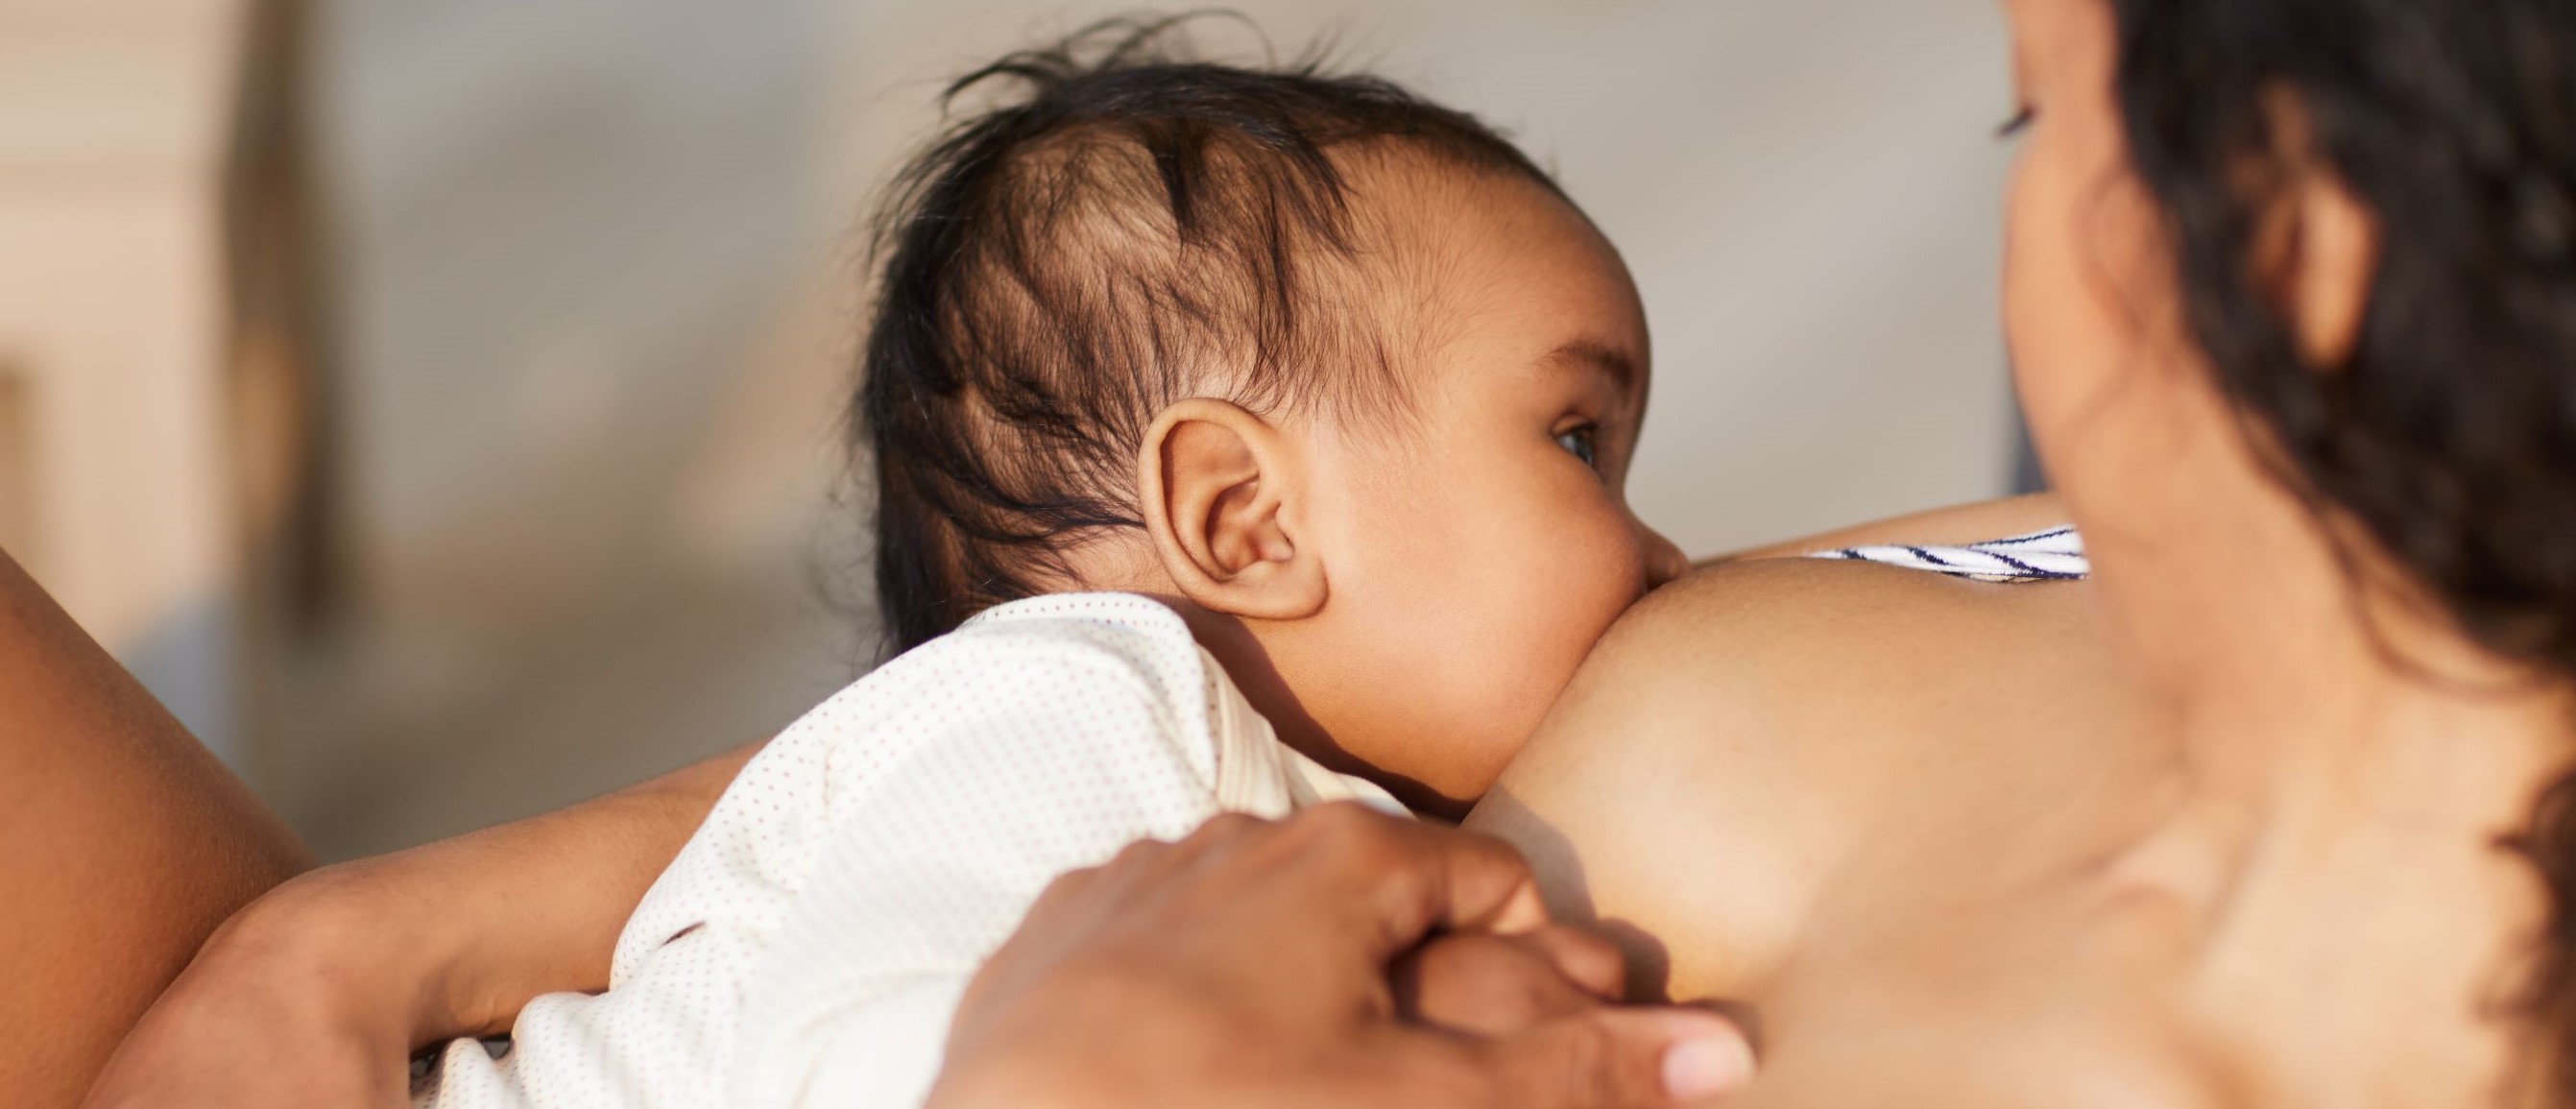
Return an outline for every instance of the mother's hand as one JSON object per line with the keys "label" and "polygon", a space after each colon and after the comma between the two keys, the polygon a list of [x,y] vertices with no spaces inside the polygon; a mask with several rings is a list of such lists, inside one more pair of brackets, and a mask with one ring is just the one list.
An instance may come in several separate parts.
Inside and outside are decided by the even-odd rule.
{"label": "mother's hand", "polygon": [[[930,1102],[934,1109],[1139,1107],[1223,1104],[1583,1109],[1667,1105],[1719,1096],[1749,1080],[1753,1058],[1739,1030],[1704,1012],[1616,1008],[1595,998],[1617,974],[1616,953],[1551,929],[1523,861],[1505,844],[1482,837],[1336,804],[1276,824],[1225,816],[1178,844],[1140,843],[1105,867],[1060,878],[969,988],[952,1028],[947,1066]],[[1409,992],[1430,1010],[1444,997],[1495,999],[1489,1011],[1437,1019],[1446,1031],[1406,1022],[1386,969],[1440,931],[1462,946],[1413,961],[1427,977]]]}

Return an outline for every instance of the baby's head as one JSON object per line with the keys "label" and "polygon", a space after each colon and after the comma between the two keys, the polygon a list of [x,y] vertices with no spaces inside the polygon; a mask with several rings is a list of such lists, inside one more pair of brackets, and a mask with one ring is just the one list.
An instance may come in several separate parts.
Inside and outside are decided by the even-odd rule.
{"label": "baby's head", "polygon": [[1614,249],[1526,156],[1481,123],[1372,79],[1178,62],[1158,54],[1161,28],[1116,27],[1008,59],[959,83],[951,95],[1010,84],[1015,97],[958,123],[901,177],[882,226],[883,271],[854,422],[876,464],[878,593],[900,647],[918,646],[995,603],[1090,588],[1146,592],[1172,601],[1289,742],[1344,770],[1367,770],[1418,806],[1454,812],[1487,789],[1617,614],[1682,567],[1680,552],[1633,517],[1621,492],[1646,401],[1650,349],[1640,301]]}

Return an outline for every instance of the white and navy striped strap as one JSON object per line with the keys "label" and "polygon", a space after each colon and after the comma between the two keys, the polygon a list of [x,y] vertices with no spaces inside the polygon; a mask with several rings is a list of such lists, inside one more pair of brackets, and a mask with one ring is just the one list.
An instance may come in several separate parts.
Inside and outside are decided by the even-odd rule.
{"label": "white and navy striped strap", "polygon": [[1809,557],[1870,562],[1990,582],[2013,583],[2079,580],[2089,577],[2090,567],[2080,532],[2072,525],[2025,536],[1974,544],[1962,547],[1890,545],[1856,547],[1817,553]]}

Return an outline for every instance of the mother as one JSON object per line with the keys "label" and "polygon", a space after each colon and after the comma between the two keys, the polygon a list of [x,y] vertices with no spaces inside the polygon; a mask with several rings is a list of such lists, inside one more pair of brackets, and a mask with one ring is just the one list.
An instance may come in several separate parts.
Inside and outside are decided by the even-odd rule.
{"label": "mother", "polygon": [[[1593,656],[1590,673],[1479,817],[1527,845],[1565,904],[1627,919],[1669,949],[1674,987],[1752,1005],[1770,1038],[1756,1104],[1879,1104],[1901,1093],[1972,1104],[2564,1104],[2570,1099],[2571,923],[2576,827],[2566,816],[2576,649],[2576,8],[2554,0],[2013,0],[2024,149],[2011,199],[2006,303],[2019,386],[2042,454],[2094,553],[2100,610],[2139,726],[1941,741],[1880,705],[1777,696],[1769,683],[1714,686],[1692,672],[1720,654],[1791,682],[1861,677],[1947,646],[1953,691],[2000,679],[2053,689],[2077,673],[2047,654],[1886,634],[1882,645],[1822,655],[1796,645],[1865,642],[1847,625],[1784,622],[1796,585],[1757,606],[1713,600],[1708,580],[1653,598]],[[1710,621],[1771,618],[1767,642],[1708,642]],[[1782,721],[1830,743],[1787,751],[1770,739]]]}
{"label": "mother", "polygon": [[[2576,1105],[2576,784],[2576,148],[2576,9],[2558,0],[2011,0],[2025,148],[2012,197],[2006,321],[2037,443],[2096,556],[2098,613],[2046,612],[2055,599],[1958,598],[1934,635],[1886,616],[1888,603],[1921,617],[1954,585],[1892,576],[1866,585],[1789,563],[1726,567],[1664,591],[1629,616],[1473,821],[1523,843],[1562,909],[1612,920],[1676,993],[1727,999],[1758,1018],[1764,1068],[1745,1105]],[[1048,1059],[1043,1027],[988,1049],[989,1014],[968,1013],[950,1089]],[[2124,727],[2057,711],[2059,698],[2127,701]],[[1034,917],[1022,944],[1085,933],[1071,913]],[[2107,664],[2080,649],[2093,618],[2117,652]]]}
{"label": "mother", "polygon": [[[1670,988],[1744,1005],[1764,1040],[1754,1104],[2025,1103],[2566,1104],[2575,828],[2547,798],[2570,764],[2576,640],[2576,13],[2559,0],[2012,0],[2028,146],[2014,192],[2007,323],[2042,456],[2092,542],[2100,577],[2090,601],[1968,599],[1965,586],[1798,563],[1727,567],[1655,598],[1622,625],[1479,820],[1525,844],[1562,908],[1618,919]],[[1048,1029],[1089,1025],[1069,993],[1028,989],[1097,944],[1097,881],[1035,916],[1017,951],[1041,951],[1011,1036],[960,1041],[950,1092],[971,1105],[975,1076],[1066,1069],[1114,1105],[1104,1074],[1171,1086],[1169,1055],[1048,1055]],[[1262,947],[1209,943],[1122,949],[1127,971],[1217,953],[1258,965]],[[1217,866],[1105,885],[1187,891],[1226,876]],[[1716,688],[1696,678],[1749,660],[1773,679]],[[2111,698],[2134,727],[2053,710]],[[1246,1053],[1299,1027],[1248,1020]],[[1131,997],[1137,1020],[1177,994]],[[2080,648],[2096,632],[2115,645],[2110,659]]]}

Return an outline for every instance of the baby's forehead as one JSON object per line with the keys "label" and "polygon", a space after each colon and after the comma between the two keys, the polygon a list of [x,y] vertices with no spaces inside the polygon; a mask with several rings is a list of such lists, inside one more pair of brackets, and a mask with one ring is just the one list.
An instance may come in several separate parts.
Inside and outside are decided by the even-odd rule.
{"label": "baby's forehead", "polygon": [[1355,220],[1390,248],[1459,256],[1495,239],[1547,235],[1583,240],[1587,246],[1608,247],[1586,216],[1551,182],[1524,174],[1465,162],[1405,144],[1381,142],[1334,158],[1345,172]]}
{"label": "baby's forehead", "polygon": [[[1632,280],[1616,250],[1578,208],[1548,184],[1423,155],[1354,159],[1350,182],[1358,240],[1340,296],[1369,299],[1364,307],[1397,341],[1428,354],[1460,344],[1519,349],[1533,362],[1571,350],[1586,353],[1583,362],[1632,365],[1641,376],[1648,356],[1643,316]],[[1443,360],[1423,358],[1427,368]]]}

